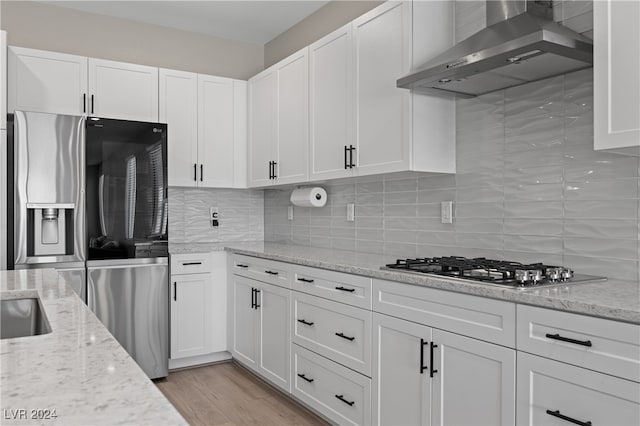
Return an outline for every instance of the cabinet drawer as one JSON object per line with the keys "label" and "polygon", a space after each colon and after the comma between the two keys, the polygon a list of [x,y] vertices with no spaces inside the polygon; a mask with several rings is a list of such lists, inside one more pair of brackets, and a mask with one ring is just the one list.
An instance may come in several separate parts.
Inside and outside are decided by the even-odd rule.
{"label": "cabinet drawer", "polygon": [[293,278],[292,288],[299,291],[367,309],[371,309],[371,278],[320,269],[300,266],[292,266]]}
{"label": "cabinet drawer", "polygon": [[640,388],[637,383],[525,353],[518,352],[517,365],[517,425],[568,425],[572,424],[613,425],[640,425]]}
{"label": "cabinet drawer", "polygon": [[292,393],[296,397],[338,424],[361,425],[370,425],[371,400],[370,396],[371,388],[371,383],[369,379],[349,369],[294,344],[292,348],[292,376],[293,380]]}
{"label": "cabinet drawer", "polygon": [[640,383],[640,325],[632,324],[524,305],[518,305],[517,310],[518,319],[517,342],[517,349],[635,381]]}
{"label": "cabinet drawer", "polygon": [[171,255],[171,274],[174,275],[190,274],[205,273],[209,273],[211,269],[210,257],[210,253],[190,253],[188,254],[183,254]]}
{"label": "cabinet drawer", "polygon": [[429,288],[373,279],[373,298],[372,303],[374,311],[460,334],[510,347],[515,347],[516,309],[514,303]]}
{"label": "cabinet drawer", "polygon": [[248,256],[238,255],[234,255],[232,263],[232,269],[234,274],[258,280],[283,287],[290,288],[290,277],[289,264],[273,261]]}
{"label": "cabinet drawer", "polygon": [[371,355],[370,343],[371,335],[371,312],[313,296],[292,292],[292,341],[370,377],[371,369],[370,359]]}

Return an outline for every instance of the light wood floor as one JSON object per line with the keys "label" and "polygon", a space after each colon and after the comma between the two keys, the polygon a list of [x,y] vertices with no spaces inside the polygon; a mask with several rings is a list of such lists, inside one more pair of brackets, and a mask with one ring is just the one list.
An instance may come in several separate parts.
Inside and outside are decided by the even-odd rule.
{"label": "light wood floor", "polygon": [[157,386],[191,425],[326,425],[327,423],[277,390],[236,364],[229,362],[173,372],[165,379],[155,382]]}

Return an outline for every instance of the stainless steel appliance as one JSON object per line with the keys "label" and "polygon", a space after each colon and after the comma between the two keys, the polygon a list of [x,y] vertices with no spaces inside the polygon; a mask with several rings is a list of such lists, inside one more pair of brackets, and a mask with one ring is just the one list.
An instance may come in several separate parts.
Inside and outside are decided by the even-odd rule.
{"label": "stainless steel appliance", "polygon": [[605,277],[575,274],[573,270],[560,266],[545,265],[541,263],[525,264],[517,262],[479,258],[468,258],[455,256],[441,257],[398,259],[396,263],[384,265],[381,269],[386,269],[421,274],[431,274],[456,279],[461,279],[506,287],[521,289],[528,289],[606,280]]}
{"label": "stainless steel appliance", "polygon": [[151,379],[168,375],[168,342],[169,284],[167,230],[167,191],[166,124],[104,119],[92,117],[87,120],[86,137],[86,179],[88,252],[87,267],[87,297],[88,305],[119,342],[137,362]]}
{"label": "stainless steel appliance", "polygon": [[168,341],[169,330],[168,317],[168,284],[169,278],[167,257],[93,261],[87,261],[87,302],[89,307],[150,378],[166,377],[168,373],[168,356],[169,352]]}
{"label": "stainless steel appliance", "polygon": [[555,22],[553,18],[553,5],[557,2],[546,0],[488,0],[486,6],[487,27],[434,58],[397,82],[397,87],[406,88],[423,93],[450,96],[471,97],[591,67],[593,63],[593,45],[592,40]]}

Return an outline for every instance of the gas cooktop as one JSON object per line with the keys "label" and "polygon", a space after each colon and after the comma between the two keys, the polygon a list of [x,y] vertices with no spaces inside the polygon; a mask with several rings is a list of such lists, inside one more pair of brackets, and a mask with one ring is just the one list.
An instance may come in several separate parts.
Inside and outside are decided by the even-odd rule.
{"label": "gas cooktop", "polygon": [[429,274],[515,288],[526,289],[606,280],[605,277],[575,274],[573,270],[560,266],[545,265],[541,263],[525,264],[517,262],[479,258],[469,258],[453,256],[443,257],[399,259],[393,264],[388,264],[380,268],[391,270],[422,274]]}

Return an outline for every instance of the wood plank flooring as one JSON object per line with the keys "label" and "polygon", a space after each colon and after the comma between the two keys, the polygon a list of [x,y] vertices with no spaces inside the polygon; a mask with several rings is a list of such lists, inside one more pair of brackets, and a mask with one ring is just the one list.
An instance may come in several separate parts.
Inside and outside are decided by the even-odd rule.
{"label": "wood plank flooring", "polygon": [[190,424],[194,425],[328,425],[325,421],[236,364],[230,362],[172,372],[167,379],[156,381],[156,385]]}

